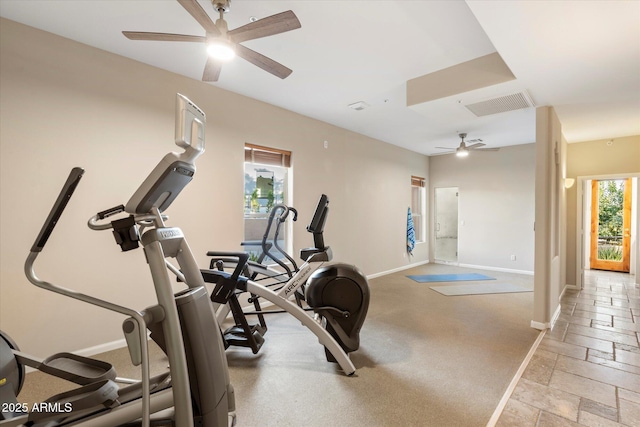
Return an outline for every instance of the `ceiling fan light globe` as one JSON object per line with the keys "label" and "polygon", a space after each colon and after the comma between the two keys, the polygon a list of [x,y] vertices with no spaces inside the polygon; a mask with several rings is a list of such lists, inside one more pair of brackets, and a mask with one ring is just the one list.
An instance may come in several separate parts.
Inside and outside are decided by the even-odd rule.
{"label": "ceiling fan light globe", "polygon": [[229,61],[235,57],[235,50],[231,44],[225,41],[221,40],[210,42],[207,47],[207,52],[209,56],[215,59],[222,61]]}
{"label": "ceiling fan light globe", "polygon": [[467,157],[469,154],[470,153],[466,150],[461,149],[457,149],[456,152],[456,156],[459,157]]}

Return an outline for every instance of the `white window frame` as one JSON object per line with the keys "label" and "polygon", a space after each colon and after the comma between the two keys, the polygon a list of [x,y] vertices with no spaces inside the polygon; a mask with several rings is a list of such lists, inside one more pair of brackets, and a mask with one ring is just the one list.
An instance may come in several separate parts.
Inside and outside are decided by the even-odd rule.
{"label": "white window frame", "polygon": [[424,243],[426,240],[426,219],[425,215],[426,209],[426,178],[415,176],[411,176],[411,208],[415,234],[416,239],[416,243]]}

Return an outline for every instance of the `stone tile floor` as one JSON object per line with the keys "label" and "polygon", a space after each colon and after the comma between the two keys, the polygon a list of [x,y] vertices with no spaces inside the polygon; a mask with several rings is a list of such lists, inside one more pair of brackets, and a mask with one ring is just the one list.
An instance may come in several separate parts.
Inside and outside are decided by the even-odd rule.
{"label": "stone tile floor", "polygon": [[539,427],[562,426],[596,426],[600,427],[627,426],[640,427],[640,288],[635,284],[635,277],[628,274],[590,270],[585,272],[585,284],[582,290],[566,290],[561,300],[561,312],[552,330],[546,333],[509,399],[496,426],[534,426]]}

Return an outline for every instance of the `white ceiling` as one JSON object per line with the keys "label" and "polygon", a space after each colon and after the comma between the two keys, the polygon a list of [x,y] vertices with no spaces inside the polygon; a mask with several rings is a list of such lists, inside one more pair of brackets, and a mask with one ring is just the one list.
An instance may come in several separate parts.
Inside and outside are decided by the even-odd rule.
{"label": "white ceiling", "polygon": [[[537,106],[555,106],[568,143],[640,134],[640,1],[542,1],[453,1],[415,0],[411,1],[309,0],[234,0],[226,17],[230,30],[246,24],[252,16],[259,19],[287,10],[293,10],[302,24],[302,29],[242,43],[294,70],[284,81],[238,58],[223,67],[219,82],[210,84],[425,154],[441,153],[435,146],[457,147],[457,132],[468,132],[468,139],[483,139],[489,148],[527,143],[535,141],[535,108],[528,108],[479,118],[460,106],[470,101],[525,90]],[[206,59],[205,44],[127,40],[120,32],[124,30],[204,35],[204,31],[176,0],[0,0],[0,16],[170,71],[200,80]],[[517,80],[409,107],[406,106],[406,81],[498,51]],[[356,112],[346,105],[363,100],[370,108]],[[199,2],[215,21],[216,14],[208,0]]]}

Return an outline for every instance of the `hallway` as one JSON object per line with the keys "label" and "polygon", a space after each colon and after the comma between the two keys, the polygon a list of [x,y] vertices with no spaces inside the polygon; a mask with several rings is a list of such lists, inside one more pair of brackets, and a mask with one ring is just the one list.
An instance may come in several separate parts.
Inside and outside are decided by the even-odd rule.
{"label": "hallway", "polygon": [[497,424],[503,426],[640,426],[640,288],[635,283],[635,277],[628,274],[591,270],[585,272],[585,285],[583,290],[566,290],[561,300],[561,312],[552,330],[546,333],[514,390]]}

